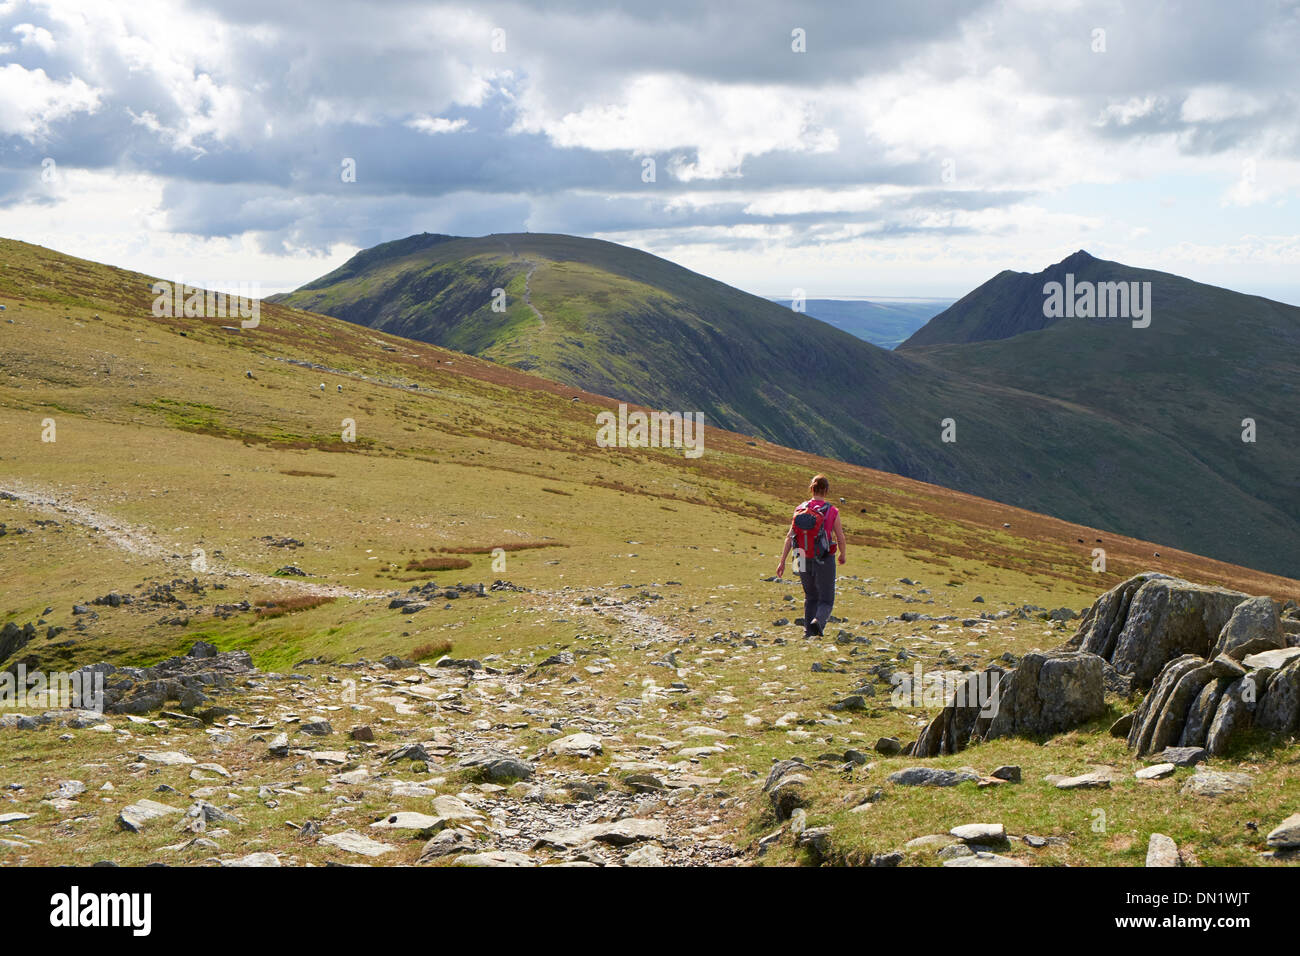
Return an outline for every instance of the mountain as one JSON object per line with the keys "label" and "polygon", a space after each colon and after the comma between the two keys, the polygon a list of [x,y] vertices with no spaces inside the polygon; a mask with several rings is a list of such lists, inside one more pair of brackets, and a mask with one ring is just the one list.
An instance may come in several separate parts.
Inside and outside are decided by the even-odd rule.
{"label": "mountain", "polygon": [[[916,344],[924,329],[892,353],[819,321],[634,249],[578,237],[519,234],[472,238],[420,235],[365,251],[328,276],[272,300],[482,357],[597,393],[661,409],[702,412],[710,425],[762,436],[770,441],[1283,574],[1300,575],[1300,516],[1282,493],[1294,483],[1296,444],[1256,443],[1245,456],[1231,444],[1224,417],[1239,423],[1252,407],[1285,436],[1291,427],[1271,420],[1291,386],[1269,371],[1273,395],[1260,394],[1247,355],[1277,365],[1283,353],[1267,358],[1274,315],[1285,324],[1295,309],[1232,293],[1221,303],[1192,281],[1101,262],[1081,252],[1036,277],[1006,272],[936,317],[925,327],[959,325],[964,335],[997,333],[1008,337],[980,344],[944,346],[978,351],[940,354]],[[1128,321],[1071,319],[1049,322],[1042,308],[1044,281],[1073,271],[1090,282],[1117,276],[1153,283],[1157,317],[1149,329],[1133,329]],[[1201,324],[1224,306],[1250,305],[1258,321],[1230,334],[1241,341],[1230,350]],[[1197,316],[1198,338],[1180,339],[1178,315]],[[1208,350],[1220,350],[1220,366],[1202,369]],[[1130,350],[1143,342],[1164,342],[1156,353]],[[1021,356],[1029,339],[1048,337]],[[998,341],[1017,344],[999,353]],[[1200,415],[1213,406],[1218,419]]]}
{"label": "mountain", "polygon": [[[1161,439],[1177,445],[1184,457],[1164,462],[1161,484],[1141,486],[1115,461],[1109,478],[1095,486],[1098,499],[1134,496],[1148,502],[1149,512],[1135,527],[1147,535],[1297,573],[1300,551],[1293,543],[1300,534],[1300,425],[1294,416],[1300,391],[1292,357],[1300,350],[1300,308],[1163,273],[1100,260],[1082,251],[1038,274],[1001,273],[939,315],[902,345],[898,352],[942,370],[958,372],[977,382],[1050,399],[1101,417],[1155,445]],[[1068,281],[1081,294],[1104,283],[1123,283],[1149,297],[1149,315],[1144,319],[1073,316],[1044,317],[1045,284]],[[1216,546],[1206,512],[1233,522]],[[1293,544],[1262,542],[1269,529],[1285,529]],[[1218,495],[1226,487],[1234,489],[1233,504]]]}
{"label": "mountain", "polygon": [[[635,249],[596,240],[540,234],[515,234],[473,238],[419,235],[362,252],[339,269],[275,301],[485,358],[595,392],[658,408],[702,412],[709,423],[849,460],[877,460],[904,474],[912,470],[897,413],[875,398],[909,376],[908,364],[827,325]],[[857,387],[851,396],[841,392],[849,381]]]}
{"label": "mountain", "polygon": [[[1120,263],[1098,259],[1081,250],[1035,274],[1003,271],[936,315],[906,340],[902,347],[913,347],[1003,339],[1043,329],[1065,318],[1065,309],[1044,308],[1048,298],[1044,290],[1051,282],[1060,285],[1063,293],[1068,289],[1100,286],[1105,283],[1153,283],[1163,307],[1177,308],[1202,299],[1211,288],[1171,274],[1134,268]],[[1102,299],[1108,308],[1110,289],[1105,287]]]}
{"label": "mountain", "polygon": [[[952,299],[912,298],[873,298],[808,299],[803,305],[807,314],[855,336],[883,348],[894,349],[920,328],[930,319],[951,304]],[[775,297],[771,300],[789,309],[792,302],[790,298]]]}

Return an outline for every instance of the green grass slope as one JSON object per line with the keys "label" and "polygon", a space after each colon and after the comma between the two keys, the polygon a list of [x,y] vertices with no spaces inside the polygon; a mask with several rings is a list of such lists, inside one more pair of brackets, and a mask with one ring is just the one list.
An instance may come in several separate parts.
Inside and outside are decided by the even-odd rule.
{"label": "green grass slope", "polygon": [[[1300,518],[1247,471],[1206,460],[1205,449],[1149,411],[1152,402],[1179,405],[1200,388],[1197,358],[1179,350],[1166,357],[1166,374],[1146,405],[1097,405],[1081,390],[1038,388],[1038,378],[1072,379],[1072,359],[1057,355],[1044,376],[977,367],[976,356],[950,362],[931,360],[916,347],[890,353],[831,326],[639,251],[608,242],[557,235],[517,234],[472,238],[420,235],[366,250],[327,276],[276,300],[405,337],[462,351],[591,391],[666,410],[703,411],[707,422],[790,446],[969,492],[1116,532],[1148,538],[1288,575],[1300,574],[1295,542]],[[1013,315],[1004,333],[1041,319],[1041,278],[1005,274],[934,319],[927,328],[953,315]],[[1098,279],[1124,268],[1079,253],[1054,269],[1077,268]],[[1178,296],[1198,301],[1199,285],[1158,285],[1159,312],[1180,308]],[[1095,357],[1101,370],[1130,362],[1124,342]],[[957,425],[957,442],[943,442],[941,422],[951,417]],[[1233,375],[1246,377],[1235,353],[1220,360]],[[505,290],[505,311],[493,311],[494,289]],[[1233,515],[1234,531],[1226,534],[1219,514]],[[1264,455],[1266,471],[1281,459]]]}

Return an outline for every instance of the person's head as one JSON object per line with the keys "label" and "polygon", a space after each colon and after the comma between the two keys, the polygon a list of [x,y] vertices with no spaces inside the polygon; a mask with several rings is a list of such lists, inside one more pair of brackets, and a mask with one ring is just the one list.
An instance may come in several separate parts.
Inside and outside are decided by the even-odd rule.
{"label": "person's head", "polygon": [[810,493],[815,497],[824,497],[829,489],[829,482],[825,475],[821,474],[817,474],[812,479],[809,486]]}

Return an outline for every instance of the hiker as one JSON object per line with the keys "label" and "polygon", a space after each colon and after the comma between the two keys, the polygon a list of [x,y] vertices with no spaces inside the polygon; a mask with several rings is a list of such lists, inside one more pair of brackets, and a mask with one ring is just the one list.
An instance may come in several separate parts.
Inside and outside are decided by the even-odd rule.
{"label": "hiker", "polygon": [[804,616],[805,637],[822,636],[833,607],[836,571],[834,563],[844,564],[846,560],[846,543],[838,509],[824,499],[830,485],[825,475],[817,474],[808,487],[812,497],[796,509],[777,569],[777,578],[783,577],[787,559],[792,549],[796,549],[796,565],[805,595]]}

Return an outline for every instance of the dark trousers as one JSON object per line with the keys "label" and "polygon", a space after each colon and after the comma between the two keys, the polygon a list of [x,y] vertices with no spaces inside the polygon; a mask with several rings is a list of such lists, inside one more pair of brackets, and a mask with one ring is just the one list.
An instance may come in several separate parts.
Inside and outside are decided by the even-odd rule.
{"label": "dark trousers", "polygon": [[830,618],[834,600],[836,573],[836,555],[829,555],[821,562],[809,560],[806,565],[808,569],[799,573],[805,596],[804,611],[804,619],[806,629],[814,619],[820,625],[824,626]]}

